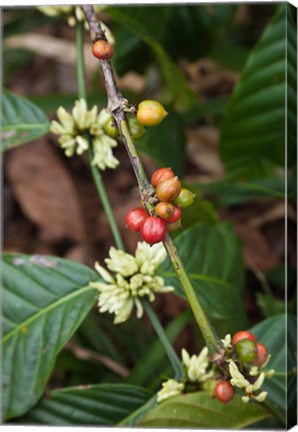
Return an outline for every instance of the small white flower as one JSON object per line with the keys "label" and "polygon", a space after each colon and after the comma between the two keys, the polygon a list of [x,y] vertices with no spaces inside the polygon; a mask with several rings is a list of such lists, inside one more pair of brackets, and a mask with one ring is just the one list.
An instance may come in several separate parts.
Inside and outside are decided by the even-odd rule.
{"label": "small white flower", "polygon": [[225,339],[221,339],[221,341],[223,345],[224,348],[227,348],[231,346],[231,336],[232,335],[228,334],[223,338]]}
{"label": "small white flower", "polygon": [[194,355],[190,356],[186,350],[182,348],[182,358],[183,362],[186,367],[187,371],[187,375],[190,381],[195,382],[202,382],[212,377],[213,375],[213,371],[206,372],[209,365],[208,352],[208,348],[204,347],[198,356]]}
{"label": "small white flower", "polygon": [[[84,12],[81,6],[38,6],[37,9],[41,12],[48,16],[54,17],[60,15],[65,17],[69,26],[74,27],[77,22],[84,22],[84,27],[87,31],[89,29],[89,25],[87,20],[86,20]],[[110,44],[114,44],[115,42],[114,38],[110,30],[104,23],[100,22],[100,24],[104,32],[107,39]],[[97,14],[107,6],[93,5],[94,9]]]}
{"label": "small white flower", "polygon": [[252,366],[249,371],[249,373],[251,376],[255,376],[259,375],[259,367],[257,366]]}
{"label": "small white flower", "polygon": [[104,108],[98,115],[98,110],[97,106],[93,106],[91,110],[88,109],[85,99],[81,98],[75,102],[71,115],[63,107],[59,107],[57,111],[57,115],[59,122],[55,120],[51,122],[50,131],[60,136],[58,141],[68,157],[72,156],[76,153],[80,155],[84,153],[89,148],[89,141],[92,143],[94,156],[91,164],[102,170],[109,168],[114,169],[119,165],[119,161],[113,155],[112,149],[118,145],[117,141],[113,139],[104,133],[103,126],[105,121],[112,116]]}
{"label": "small white flower", "polygon": [[167,399],[177,395],[181,394],[184,389],[184,384],[177,381],[173,379],[169,379],[169,380],[163,383],[162,384],[162,388],[157,394],[157,402],[159,403]]}
{"label": "small white flower", "polygon": [[[138,253],[138,258],[112,247],[109,252],[109,258],[104,259],[108,269],[114,273],[114,277],[96,261],[95,268],[104,281],[92,282],[89,285],[99,290],[98,304],[100,313],[107,312],[115,314],[115,323],[120,323],[126,321],[131,313],[134,306],[136,307],[137,317],[140,318],[143,314],[143,307],[140,298],[145,296],[150,301],[155,300],[155,293],[163,293],[173,291],[174,288],[170,286],[165,286],[163,278],[155,275],[151,270],[156,268],[157,263],[161,263],[161,254],[157,262],[152,258],[152,261],[149,260],[151,254],[143,252],[142,257]],[[144,252],[149,246],[145,243],[139,243],[136,253],[141,250]],[[146,267],[145,262],[149,271],[150,270],[149,274],[144,271]]]}
{"label": "small white flower", "polygon": [[105,258],[105,262],[110,270],[116,273],[120,273],[124,277],[130,276],[136,273],[138,269],[138,266],[134,257],[131,255],[115,248],[111,247],[109,252],[110,258]]}
{"label": "small white flower", "polygon": [[248,403],[250,399],[248,396],[242,396],[242,398],[241,398],[244,403]]}
{"label": "small white flower", "polygon": [[262,372],[257,379],[253,385],[253,391],[256,391],[260,389],[263,384],[265,378],[265,374]]}
{"label": "small white flower", "polygon": [[270,370],[263,372],[265,373],[265,377],[267,378],[271,378],[276,372],[274,369],[270,369]]}
{"label": "small white flower", "polygon": [[233,386],[240,388],[244,388],[250,385],[249,381],[242,375],[237,366],[235,362],[231,359],[229,361],[229,368],[230,374],[232,378],[230,381]]}
{"label": "small white flower", "polygon": [[262,392],[258,395],[253,397],[255,398],[254,399],[258,401],[259,402],[263,402],[266,398],[268,393],[265,391]]}

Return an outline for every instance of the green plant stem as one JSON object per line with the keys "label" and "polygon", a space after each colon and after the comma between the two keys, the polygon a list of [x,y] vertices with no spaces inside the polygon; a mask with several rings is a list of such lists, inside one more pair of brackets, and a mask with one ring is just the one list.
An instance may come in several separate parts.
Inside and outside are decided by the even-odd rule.
{"label": "green plant stem", "polygon": [[[93,150],[91,141],[89,137],[88,156],[90,168],[94,182],[112,231],[117,248],[121,250],[125,250],[124,246],[113,212],[100,171],[98,168],[92,165],[93,155]],[[182,371],[181,364],[166,335],[149,302],[145,302],[144,307],[153,326],[165,350],[174,369],[177,378],[181,376]],[[83,34],[84,30],[82,22],[77,22],[76,27],[76,45],[77,59],[76,63],[77,71],[77,85],[79,97],[86,99],[85,74],[83,43]],[[140,168],[142,171],[142,166]]]}
{"label": "green plant stem", "polygon": [[77,83],[77,89],[79,98],[87,99],[86,98],[85,74],[84,53],[83,42],[84,26],[82,21],[76,21],[76,27],[75,25],[76,35],[76,61]]}
{"label": "green plant stem", "polygon": [[208,319],[199,301],[189,278],[172,239],[167,235],[163,242],[179,280],[184,289],[185,293],[198,325],[202,333],[204,338],[210,354],[215,354],[220,350],[221,346],[220,340]]}
{"label": "green plant stem", "polygon": [[117,248],[124,251],[125,248],[119,231],[109,199],[107,195],[103,180],[99,170],[91,162],[93,158],[93,152],[92,147],[93,146],[89,145],[88,154],[92,176],[98,193],[99,195],[111,228]]}
{"label": "green plant stem", "polygon": [[155,331],[159,338],[166,352],[174,370],[175,374],[175,379],[180,380],[183,375],[183,371],[181,363],[176,353],[168,339],[161,324],[157,317],[148,300],[146,298],[142,303],[145,310],[153,326]]}
{"label": "green plant stem", "polygon": [[[180,282],[183,288],[198,325],[204,338],[210,354],[215,354],[222,349],[220,340],[209,321],[199,301],[189,278],[175,246],[169,235],[167,235],[164,241],[164,245]],[[148,180],[134,145],[126,120],[121,120],[118,124],[120,130],[123,136],[126,147],[136,176],[137,177],[141,196],[144,203],[148,211],[151,211],[152,207],[150,200],[152,197],[152,188]]]}
{"label": "green plant stem", "polygon": [[[124,246],[114,215],[102,178],[101,174],[99,170],[96,166],[92,165],[93,155],[92,143],[89,137],[88,157],[90,168],[94,182],[105,212],[108,219],[114,237],[115,243],[118,249],[124,250]],[[76,56],[77,82],[78,94],[79,98],[83,98],[86,99],[85,72],[84,56],[83,43],[83,34],[84,30],[83,23],[77,21],[76,26],[76,48],[77,58]]]}

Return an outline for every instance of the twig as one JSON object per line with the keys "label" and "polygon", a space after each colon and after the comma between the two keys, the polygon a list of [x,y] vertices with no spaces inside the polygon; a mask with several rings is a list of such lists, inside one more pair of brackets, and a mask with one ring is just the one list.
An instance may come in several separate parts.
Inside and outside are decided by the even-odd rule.
{"label": "twig", "polygon": [[[115,218],[105,187],[100,171],[97,167],[92,165],[93,155],[93,149],[89,138],[88,158],[93,178],[97,191],[102,203],[112,231],[117,248],[124,251],[125,249]],[[181,364],[176,353],[168,340],[164,330],[160,324],[149,302],[146,307],[146,310],[150,320],[166,352],[175,372],[176,379],[182,375],[182,369]],[[85,67],[84,66],[83,37],[83,27],[81,22],[77,22],[76,29],[77,64],[77,80],[79,97],[86,98],[86,92],[84,76]],[[120,92],[117,91],[112,93],[113,95],[118,94],[121,100]],[[144,179],[147,179],[143,170]],[[142,165],[140,163],[140,169],[142,169]],[[144,193],[146,193],[146,189],[144,189]]]}
{"label": "twig", "polygon": [[[154,204],[156,200],[155,191],[149,182],[131,136],[128,124],[126,120],[125,112],[130,110],[127,100],[121,94],[117,86],[113,69],[110,60],[100,60],[108,98],[108,109],[114,117],[121,134],[135,173],[138,183],[142,202],[150,214],[153,210]],[[215,354],[221,350],[221,343],[219,338],[211,326],[198,300],[172,239],[167,235],[164,244],[178,278],[182,285],[197,322],[201,330],[211,355]],[[82,6],[89,24],[91,40],[94,42],[98,39],[102,39],[106,40],[104,33],[96,17],[93,7],[89,5]]]}
{"label": "twig", "polygon": [[94,352],[91,350],[75,345],[73,343],[69,343],[66,345],[66,349],[73,353],[76,358],[83,360],[89,361],[98,362],[102,364],[114,372],[119,376],[125,379],[129,375],[130,371],[126,367],[121,365],[105,355]]}

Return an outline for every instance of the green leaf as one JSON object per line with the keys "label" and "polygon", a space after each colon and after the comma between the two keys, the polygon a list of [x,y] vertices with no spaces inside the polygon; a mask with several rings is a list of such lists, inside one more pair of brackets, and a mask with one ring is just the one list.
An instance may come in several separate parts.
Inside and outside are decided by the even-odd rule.
{"label": "green leaf", "polygon": [[[285,72],[286,40],[285,36],[286,22],[286,4],[281,4],[273,18],[266,27],[254,49],[251,51],[238,83],[234,91],[226,112],[221,131],[220,149],[222,158],[230,175],[253,177],[265,168],[271,170],[275,164],[284,166],[285,144]],[[292,162],[293,146],[288,148],[288,160]],[[294,116],[289,100],[288,116]],[[289,75],[295,74],[295,69],[290,68]],[[291,46],[291,40],[289,39],[289,51]],[[287,25],[291,26],[290,20]]]}
{"label": "green leaf", "polygon": [[[231,225],[226,223],[221,223],[214,225],[210,225],[206,223],[199,223],[184,231],[174,240],[189,277],[199,299],[209,316],[215,318],[227,318],[232,317],[235,322],[245,323],[245,315],[242,295],[243,285],[243,262],[239,238],[237,238]],[[167,285],[173,285],[177,294],[184,297],[183,291],[175,272],[167,258],[161,267],[159,272],[166,280]]]}
{"label": "green leaf", "polygon": [[[219,217],[213,205],[210,201],[204,200],[197,195],[194,200],[193,204],[183,209],[182,220],[182,224],[183,228],[189,227],[199,222],[206,222],[211,224],[219,222]],[[187,184],[185,188],[188,188]]]}
{"label": "green leaf", "polygon": [[278,315],[284,312],[285,308],[285,302],[282,300],[276,298],[271,295],[261,294],[262,293],[257,293],[257,302],[263,313],[265,317],[269,317],[273,315]]}
{"label": "green leaf", "polygon": [[96,297],[96,291],[88,286],[90,280],[95,280],[99,278],[94,271],[82,265],[55,257],[48,257],[36,255],[4,254],[3,259],[3,306],[2,327],[3,331],[2,348],[2,396],[3,418],[7,419],[22,415],[37,402],[43,391],[54,365],[57,354],[73,334],[93,305]]}
{"label": "green leaf", "polygon": [[4,90],[2,97],[2,114],[1,129],[2,151],[15,147],[38,138],[48,132],[49,128],[49,123],[47,118],[43,112],[35,105],[24,97],[16,95],[8,90]]}
{"label": "green leaf", "polygon": [[154,127],[146,128],[146,132],[142,139],[138,140],[137,145],[138,149],[151,157],[161,166],[170,166],[174,171],[176,175],[182,177],[184,173],[185,165],[185,142],[184,123],[181,116],[176,112],[172,111],[167,108],[169,115],[158,125]]}
{"label": "green leaf", "polygon": [[18,422],[24,424],[43,424],[55,426],[88,425],[86,426],[112,426],[124,419],[129,415],[145,404],[151,396],[150,392],[140,387],[123,384],[103,384],[101,385],[90,385],[67,388],[54,390],[42,398],[40,402],[30,411],[25,416],[20,418]]}
{"label": "green leaf", "polygon": [[[215,198],[217,207],[226,207],[235,205],[254,200],[258,200],[270,197],[277,199],[284,200],[285,198],[285,177],[277,176],[273,178],[269,178],[259,179],[248,182],[232,182],[227,179],[223,179],[219,182],[192,184],[190,185],[194,192],[199,191],[204,191],[207,195]],[[296,180],[291,179],[287,179],[287,183],[288,189],[287,194],[289,199],[296,196]]]}
{"label": "green leaf", "polygon": [[[297,347],[296,318],[291,315],[287,315],[282,314],[267,319],[250,329],[257,338],[257,340],[265,345],[271,357],[270,361],[266,369],[275,369],[277,374],[270,379],[266,379],[262,388],[268,392],[269,398],[284,410],[289,409],[295,398],[296,392],[295,384],[293,387],[296,380],[296,355]],[[288,389],[286,386],[286,378],[288,383]],[[287,334],[287,339],[284,338]],[[288,378],[286,375],[288,372]]]}
{"label": "green leaf", "polygon": [[262,419],[269,417],[271,415],[259,404],[244,404],[237,394],[229,404],[224,404],[216,399],[210,397],[206,392],[196,392],[173,397],[163,402],[147,413],[139,426],[146,427],[205,428],[238,429],[246,427]]}

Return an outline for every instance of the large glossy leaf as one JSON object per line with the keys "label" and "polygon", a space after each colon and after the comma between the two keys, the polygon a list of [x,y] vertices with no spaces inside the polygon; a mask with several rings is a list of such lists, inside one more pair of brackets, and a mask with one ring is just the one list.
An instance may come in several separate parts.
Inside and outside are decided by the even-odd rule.
{"label": "large glossy leaf", "polygon": [[229,404],[224,404],[216,399],[211,398],[206,392],[196,392],[171,398],[158,405],[146,414],[140,425],[143,427],[166,427],[185,428],[238,429],[246,427],[260,420],[271,416],[268,412],[258,404],[251,403],[249,404],[244,404],[239,396],[235,396]]}
{"label": "large glossy leaf", "polygon": [[5,90],[2,95],[2,109],[1,132],[1,142],[2,140],[1,150],[7,150],[38,138],[48,132],[49,128],[49,123],[47,118],[43,112],[34,104],[25,98],[17,95],[7,90]]}
{"label": "large glossy leaf", "polygon": [[74,387],[54,390],[44,396],[38,404],[23,417],[19,418],[18,422],[24,424],[43,424],[57,426],[86,425],[89,426],[111,426],[116,424],[124,419],[145,404],[151,396],[150,392],[140,387],[123,384],[105,384],[101,385],[91,385]]}
{"label": "large glossy leaf", "polygon": [[2,350],[2,398],[3,418],[7,419],[21,415],[34,405],[41,395],[54,365],[57,354],[72,335],[91,308],[95,301],[96,291],[88,286],[89,281],[98,279],[95,272],[84,266],[65,260],[54,257],[33,256],[14,254],[5,254],[3,258],[3,287],[2,302],[3,306],[2,327],[3,331]]}
{"label": "large glossy leaf", "polygon": [[152,128],[147,128],[146,132],[142,139],[138,141],[137,146],[140,150],[152,157],[160,166],[170,166],[178,176],[183,176],[185,165],[185,142],[184,123],[180,115],[173,111],[169,111],[169,115],[159,125]]}
{"label": "large glossy leaf", "polygon": [[[273,18],[263,32],[260,39],[255,47],[251,52],[243,70],[240,80],[235,89],[222,125],[220,145],[222,158],[229,173],[236,176],[243,175],[250,177],[255,176],[269,164],[285,165],[285,72],[286,40],[285,36],[286,22],[286,4],[281,4]],[[288,116],[293,116],[291,100],[293,92],[289,92]],[[288,160],[292,162],[293,151],[295,146],[291,145],[288,149]],[[288,71],[289,76],[295,75],[295,67],[289,66]],[[292,51],[290,37],[288,43],[288,50]],[[288,21],[288,27],[292,22]]]}
{"label": "large glossy leaf", "polygon": [[283,315],[274,316],[265,320],[251,329],[253,333],[261,343],[265,344],[271,356],[270,362],[267,367],[269,369],[273,368],[277,371],[276,375],[271,378],[266,380],[263,387],[268,392],[269,398],[284,410],[289,409],[294,400],[296,393],[296,389],[295,385],[296,379],[296,360],[297,344],[296,321],[294,316],[281,314]]}
{"label": "large glossy leaf", "polygon": [[[175,243],[178,249],[186,270],[198,297],[210,317],[217,318],[227,318],[232,317],[235,322],[244,324],[245,318],[242,295],[243,283],[243,264],[240,243],[239,239],[237,238],[231,225],[226,223],[222,223],[214,225],[210,225],[206,223],[198,223],[175,238]],[[184,293],[174,270],[168,259],[161,267],[160,274],[165,278],[168,284],[174,286],[176,293],[184,297]]]}

